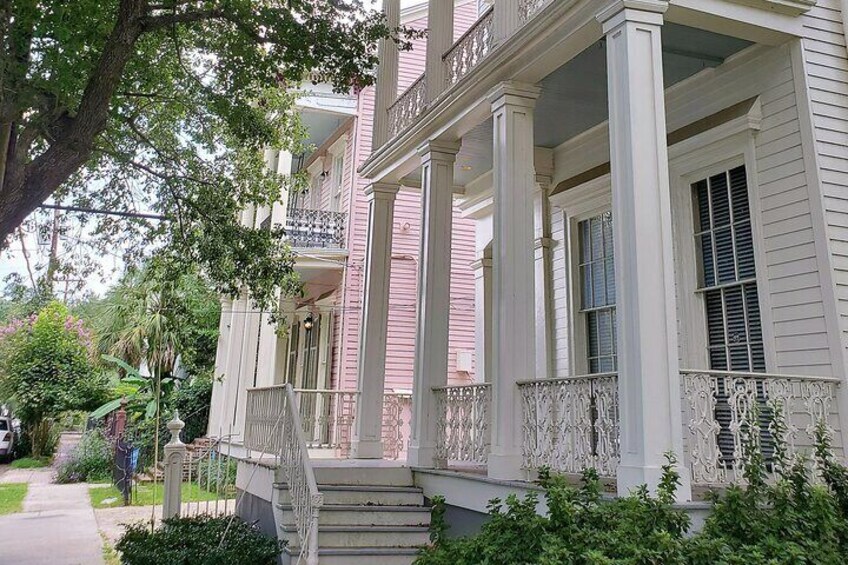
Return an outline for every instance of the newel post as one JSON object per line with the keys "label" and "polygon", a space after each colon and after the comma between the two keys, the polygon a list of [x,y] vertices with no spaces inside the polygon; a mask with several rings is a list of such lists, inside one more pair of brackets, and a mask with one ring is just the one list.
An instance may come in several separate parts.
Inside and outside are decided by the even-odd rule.
{"label": "newel post", "polygon": [[187,448],[180,438],[180,433],[186,424],[179,418],[179,414],[175,410],[173,419],[168,422],[167,426],[171,434],[171,440],[164,446],[165,456],[164,481],[164,494],[162,514],[163,519],[180,516],[181,504],[181,490],[183,471],[183,466]]}

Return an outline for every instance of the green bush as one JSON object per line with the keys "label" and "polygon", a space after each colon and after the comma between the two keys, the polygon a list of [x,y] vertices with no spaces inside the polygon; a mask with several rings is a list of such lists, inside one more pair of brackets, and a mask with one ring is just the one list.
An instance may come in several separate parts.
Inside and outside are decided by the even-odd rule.
{"label": "green bush", "polygon": [[130,565],[144,565],[157,564],[180,565],[275,565],[283,547],[282,542],[265,536],[256,527],[236,517],[220,517],[199,516],[193,517],[168,519],[152,533],[148,524],[140,523],[128,526],[115,548],[121,553],[122,564]]}
{"label": "green bush", "polygon": [[234,489],[237,469],[237,462],[235,458],[220,454],[213,454],[215,458],[205,457],[198,463],[197,470],[197,483],[203,488],[211,492],[215,492],[221,494],[225,494]]}
{"label": "green bush", "polygon": [[59,462],[57,470],[56,482],[61,483],[84,482],[104,482],[110,480],[114,455],[112,446],[101,430],[95,429],[84,433],[78,445],[73,449],[68,458]]}
{"label": "green bush", "polygon": [[182,432],[182,440],[186,443],[191,443],[195,439],[206,435],[210,410],[213,381],[210,373],[207,372],[196,376],[186,383],[174,390],[167,402],[169,411],[178,410],[181,417],[185,422],[185,427]]}
{"label": "green bush", "polygon": [[834,565],[843,563],[848,552],[848,470],[831,459],[828,437],[820,429],[814,470],[825,482],[816,485],[808,462],[798,461],[793,464],[780,460],[781,450],[777,447],[777,479],[771,484],[766,481],[766,464],[758,448],[751,448],[745,486],[732,486],[723,494],[710,494],[713,508],[701,532],[689,536],[689,516],[672,505],[679,480],[670,457],[656,496],[650,496],[644,486],[626,498],[604,499],[596,472],[585,471],[581,488],[570,487],[564,479],[542,471],[540,480],[549,512],[546,516],[536,514],[537,496],[532,493],[523,500],[509,496],[505,506],[498,500],[491,502],[489,519],[477,536],[452,539],[445,537],[442,500],[436,500],[431,528],[434,545],[423,550],[416,565],[602,564],[607,565],[677,564],[698,565]]}

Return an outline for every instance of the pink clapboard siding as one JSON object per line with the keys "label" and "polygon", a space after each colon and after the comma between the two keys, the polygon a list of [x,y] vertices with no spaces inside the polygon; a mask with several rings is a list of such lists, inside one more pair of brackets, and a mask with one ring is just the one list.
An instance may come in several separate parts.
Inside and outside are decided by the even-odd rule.
{"label": "pink clapboard siding", "polygon": [[[334,387],[354,389],[357,385],[357,370],[362,297],[363,267],[367,242],[368,205],[363,190],[369,181],[355,172],[371,153],[374,94],[373,87],[359,93],[357,117],[348,134],[348,149],[346,157],[342,207],[349,215],[348,238],[348,260],[340,290],[336,295],[332,371]],[[419,244],[421,220],[420,192],[404,190],[398,194],[395,206],[386,371],[386,388],[391,389],[411,389],[415,346],[415,330]],[[461,350],[474,351],[475,336],[474,277],[471,265],[475,257],[475,226],[473,220],[463,219],[455,208],[453,226],[449,352],[449,382],[456,383],[471,381],[474,373],[456,372],[456,353]],[[400,53],[399,93],[424,72],[426,39],[415,41],[414,50]],[[477,20],[476,2],[470,1],[457,6],[455,13],[455,35],[456,39]],[[426,28],[426,17],[405,23],[416,28]]]}

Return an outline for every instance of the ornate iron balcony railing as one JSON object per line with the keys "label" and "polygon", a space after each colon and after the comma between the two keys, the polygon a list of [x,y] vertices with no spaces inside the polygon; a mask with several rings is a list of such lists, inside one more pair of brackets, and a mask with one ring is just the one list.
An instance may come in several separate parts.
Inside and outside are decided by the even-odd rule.
{"label": "ornate iron balcony railing", "polygon": [[344,249],[346,245],[345,232],[347,214],[343,212],[337,212],[299,208],[289,208],[285,224],[285,231],[287,239],[293,248],[321,248]]}

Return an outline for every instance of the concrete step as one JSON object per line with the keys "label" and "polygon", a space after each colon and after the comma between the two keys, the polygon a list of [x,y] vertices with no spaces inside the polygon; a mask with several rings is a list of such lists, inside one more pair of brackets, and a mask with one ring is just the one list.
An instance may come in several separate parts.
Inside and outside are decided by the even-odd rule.
{"label": "concrete step", "polygon": [[[356,505],[323,505],[319,514],[319,525],[338,526],[350,525],[373,526],[427,526],[430,521],[430,509],[426,507],[412,506],[378,506]],[[294,524],[294,517],[291,506],[286,504],[278,504],[277,506],[281,511],[281,524]]]}
{"label": "concrete step", "polygon": [[314,469],[316,481],[319,485],[336,485],[357,486],[368,485],[391,486],[413,486],[413,479],[411,470],[405,467],[361,466],[322,466],[315,464]]}
{"label": "concrete step", "polygon": [[[360,505],[383,506],[423,506],[424,498],[421,489],[416,487],[386,486],[320,485],[319,490],[323,495],[325,506],[334,505]],[[285,505],[292,503],[286,483],[275,483],[274,487],[279,490],[279,503]]]}
{"label": "concrete step", "polygon": [[[429,531],[427,527],[407,526],[349,526],[319,526],[318,541],[320,549],[333,548],[342,548],[346,549],[355,548],[379,547],[384,548],[415,548],[427,544],[429,540]],[[290,545],[300,545],[296,527],[284,525],[280,527],[280,538]]]}
{"label": "concrete step", "polygon": [[[415,548],[392,548],[371,547],[367,548],[331,548],[319,549],[319,558],[321,565],[411,565],[419,554],[419,550]],[[295,547],[291,548],[286,547],[285,553],[292,556],[291,562],[295,563],[300,549]]]}

